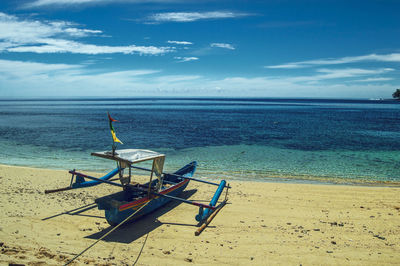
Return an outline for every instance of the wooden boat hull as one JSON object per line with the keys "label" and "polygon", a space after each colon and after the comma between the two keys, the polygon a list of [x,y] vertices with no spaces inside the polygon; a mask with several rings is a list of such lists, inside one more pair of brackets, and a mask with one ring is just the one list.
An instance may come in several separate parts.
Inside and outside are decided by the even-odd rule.
{"label": "wooden boat hull", "polygon": [[[154,211],[167,203],[172,199],[158,196],[150,199],[145,192],[133,191],[121,191],[95,200],[100,210],[105,210],[105,218],[110,225],[116,225],[122,222],[140,208],[147,203],[149,203],[130,219],[135,220],[142,216]],[[192,177],[196,169],[197,164],[195,161],[188,164],[172,174],[166,174],[163,180],[172,185],[164,188],[158,192],[169,196],[177,196],[187,187],[189,180],[178,176]],[[149,185],[147,182],[144,187]]]}

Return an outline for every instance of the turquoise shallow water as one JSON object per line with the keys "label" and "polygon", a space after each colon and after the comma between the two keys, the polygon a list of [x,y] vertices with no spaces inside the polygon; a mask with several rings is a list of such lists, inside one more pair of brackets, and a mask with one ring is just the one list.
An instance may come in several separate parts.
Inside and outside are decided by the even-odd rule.
{"label": "turquoise shallow water", "polygon": [[106,171],[114,167],[114,163],[90,156],[90,152],[110,149],[110,140],[106,112],[110,111],[120,122],[115,124],[118,137],[126,144],[120,148],[148,148],[167,154],[166,170],[172,171],[193,160],[197,160],[199,164],[197,175],[207,178],[264,181],[276,180],[293,182],[312,180],[331,183],[400,182],[400,106],[397,102],[385,101],[317,100],[293,99],[74,99],[69,100],[0,101],[0,117],[2,122],[0,126],[0,163],[5,164],[60,169],[72,169]]}

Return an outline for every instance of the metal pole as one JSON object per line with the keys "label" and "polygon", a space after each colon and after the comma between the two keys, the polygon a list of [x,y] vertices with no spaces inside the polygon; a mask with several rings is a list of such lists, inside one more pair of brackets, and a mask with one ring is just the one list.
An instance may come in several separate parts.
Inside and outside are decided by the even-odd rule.
{"label": "metal pole", "polygon": [[[152,191],[150,193],[157,196],[163,197],[177,201],[193,205],[200,207],[211,209],[213,210],[217,208],[216,207],[205,204],[192,201],[181,198],[176,197],[160,193]],[[137,187],[132,187],[132,189],[142,191],[146,191],[145,189]]]}
{"label": "metal pole", "polygon": [[151,171],[149,184],[148,191],[148,198],[150,198],[151,190],[152,180],[154,169],[154,165],[155,163],[153,159],[152,169]]}
{"label": "metal pole", "polygon": [[[162,172],[162,174],[166,174],[191,180],[198,182],[200,182],[212,185],[219,186],[220,184],[204,180],[198,179],[191,177],[187,177],[180,175],[168,173]],[[149,171],[153,171],[150,169],[136,166],[132,166],[132,168],[134,168],[140,170]],[[230,188],[229,184],[228,186],[225,186],[229,188]]]}
{"label": "metal pole", "polygon": [[120,187],[123,187],[123,185],[116,183],[106,180],[101,179],[86,175],[82,174],[78,174],[81,176],[85,178],[86,178],[98,181],[104,183]]}

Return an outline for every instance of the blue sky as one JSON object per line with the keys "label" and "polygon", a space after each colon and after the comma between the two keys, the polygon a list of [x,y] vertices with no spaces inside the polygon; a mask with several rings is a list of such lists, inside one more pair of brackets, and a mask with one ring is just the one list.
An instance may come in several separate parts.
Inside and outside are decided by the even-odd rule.
{"label": "blue sky", "polygon": [[399,17],[400,1],[359,1],[267,0],[263,1],[123,0],[10,0],[0,2],[0,97],[51,97],[90,96],[96,97],[111,96],[196,96],[245,97],[311,97],[334,98],[390,98],[393,91],[400,87],[400,21]]}

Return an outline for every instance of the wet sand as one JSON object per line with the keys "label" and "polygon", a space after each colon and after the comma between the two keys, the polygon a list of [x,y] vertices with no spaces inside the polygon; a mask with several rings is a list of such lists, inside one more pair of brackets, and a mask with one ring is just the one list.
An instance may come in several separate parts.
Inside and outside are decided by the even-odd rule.
{"label": "wet sand", "polygon": [[[232,187],[229,194],[229,202],[200,236],[195,236],[197,208],[191,205],[172,203],[138,221],[125,225],[100,242],[76,260],[73,264],[132,265],[143,247],[137,265],[224,265],[376,265],[400,265],[400,187],[384,187],[245,182],[229,182]],[[65,263],[111,229],[105,220],[103,211],[93,208],[81,213],[71,210],[86,205],[90,208],[95,198],[120,189],[105,185],[44,195],[44,190],[68,186],[70,181],[70,173],[63,171],[6,166],[2,165],[0,169],[0,221],[0,264],[15,263],[29,265],[59,265]],[[206,202],[211,198],[215,187],[192,182],[182,195],[192,200]]]}

